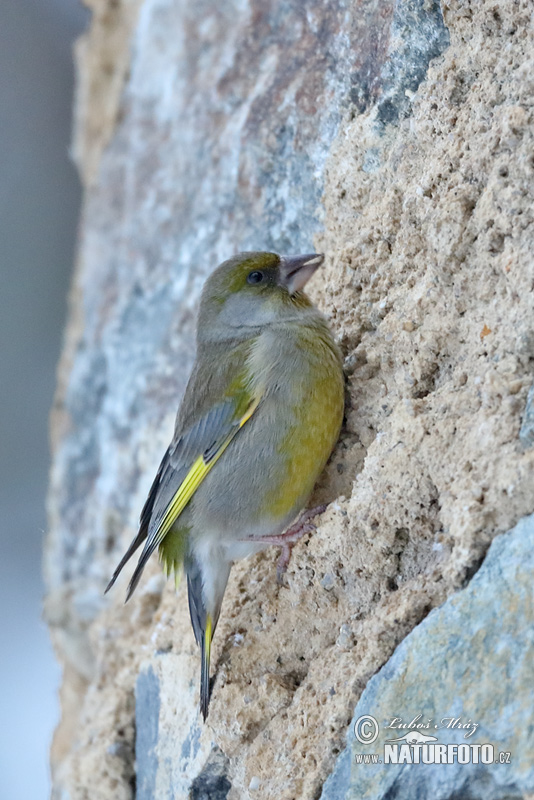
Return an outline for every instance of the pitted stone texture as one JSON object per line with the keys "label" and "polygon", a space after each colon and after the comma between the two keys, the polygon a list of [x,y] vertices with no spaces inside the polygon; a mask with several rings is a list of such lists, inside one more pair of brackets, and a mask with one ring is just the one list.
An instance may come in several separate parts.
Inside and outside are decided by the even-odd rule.
{"label": "pitted stone texture", "polygon": [[[390,660],[368,684],[356,707],[348,738],[348,746],[325,785],[320,800],[413,800],[427,798],[450,800],[461,797],[473,800],[522,800],[534,793],[534,732],[532,726],[532,687],[534,683],[534,595],[531,587],[534,564],[534,515],[524,519],[510,532],[494,539],[483,565],[467,588],[451,597],[441,608],[433,611],[399,646]],[[510,763],[390,764],[357,764],[360,755],[378,754],[383,759],[385,742],[401,737],[408,732],[399,727],[400,723],[409,724],[420,715],[420,733],[435,737],[438,744],[492,744],[496,761],[501,753],[510,753]],[[362,745],[354,735],[353,725],[364,715],[372,715],[379,724],[379,736],[371,745]],[[461,730],[460,724],[472,726]],[[473,733],[472,723],[479,725]]]}

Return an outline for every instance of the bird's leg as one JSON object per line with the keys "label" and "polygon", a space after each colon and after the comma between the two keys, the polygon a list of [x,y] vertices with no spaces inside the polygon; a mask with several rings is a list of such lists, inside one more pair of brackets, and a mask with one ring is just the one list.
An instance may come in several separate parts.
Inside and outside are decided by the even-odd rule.
{"label": "bird's leg", "polygon": [[290,560],[292,548],[305,534],[315,530],[316,526],[311,523],[311,519],[325,512],[327,505],[322,505],[306,511],[302,514],[297,522],[281,534],[270,536],[260,537],[254,540],[281,547],[282,551],[277,564],[277,582],[282,583],[282,577],[286,570]]}

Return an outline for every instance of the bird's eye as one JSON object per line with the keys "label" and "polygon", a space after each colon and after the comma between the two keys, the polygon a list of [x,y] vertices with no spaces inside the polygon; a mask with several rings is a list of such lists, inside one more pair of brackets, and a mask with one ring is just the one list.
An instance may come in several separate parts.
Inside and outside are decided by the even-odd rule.
{"label": "bird's eye", "polygon": [[264,277],[264,273],[260,271],[252,271],[247,277],[247,283],[252,284],[257,284],[263,281]]}

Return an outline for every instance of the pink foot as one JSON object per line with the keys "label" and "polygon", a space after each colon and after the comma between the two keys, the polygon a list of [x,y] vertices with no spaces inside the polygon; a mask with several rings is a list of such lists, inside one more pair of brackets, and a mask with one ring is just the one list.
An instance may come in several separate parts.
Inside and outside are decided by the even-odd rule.
{"label": "pink foot", "polygon": [[281,584],[283,575],[287,569],[291,556],[292,549],[297,542],[307,533],[313,532],[316,528],[310,521],[315,517],[323,513],[328,506],[322,505],[304,512],[296,523],[279,535],[261,537],[255,540],[278,546],[282,548],[281,554],[277,564],[277,582]]}

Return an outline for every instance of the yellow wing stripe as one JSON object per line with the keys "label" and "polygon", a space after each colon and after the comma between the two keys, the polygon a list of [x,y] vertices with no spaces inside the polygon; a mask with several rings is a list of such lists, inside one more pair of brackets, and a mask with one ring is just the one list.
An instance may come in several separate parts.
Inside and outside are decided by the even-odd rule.
{"label": "yellow wing stripe", "polygon": [[238,429],[240,429],[250,418],[255,411],[259,404],[261,398],[259,397],[255,399],[239,422]]}
{"label": "yellow wing stripe", "polygon": [[235,436],[256,410],[261,398],[257,398],[247,410],[234,429],[221,444],[211,459],[206,463],[203,455],[198,456],[168,506],[162,519],[161,525],[157,534],[156,543],[159,545],[168,533],[177,518],[182,512],[200,484]]}

